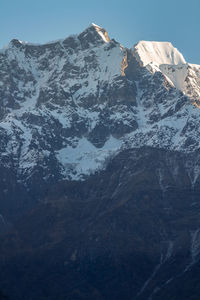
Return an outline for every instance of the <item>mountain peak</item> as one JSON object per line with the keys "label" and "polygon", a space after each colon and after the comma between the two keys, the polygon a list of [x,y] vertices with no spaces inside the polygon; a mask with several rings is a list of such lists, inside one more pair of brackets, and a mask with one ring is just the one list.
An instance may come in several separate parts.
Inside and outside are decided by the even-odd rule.
{"label": "mountain peak", "polygon": [[90,23],[89,27],[93,27],[97,28],[102,29],[102,27],[92,22],[93,23]]}
{"label": "mountain peak", "polygon": [[9,46],[13,47],[12,46],[18,47],[24,43],[18,39],[15,38],[11,40],[9,44]]}
{"label": "mountain peak", "polygon": [[173,65],[186,64],[186,62],[182,54],[169,42],[144,41],[139,41],[134,47],[134,51],[135,55],[142,66],[145,66],[153,62],[159,65],[166,64]]}
{"label": "mountain peak", "polygon": [[98,39],[100,36],[101,40],[102,40],[107,43],[111,40],[110,39],[106,30],[98,25],[94,23],[92,23],[83,31],[82,35],[83,34],[85,35],[86,33],[90,35],[92,34],[94,38],[94,35],[95,37],[97,32],[98,36]]}

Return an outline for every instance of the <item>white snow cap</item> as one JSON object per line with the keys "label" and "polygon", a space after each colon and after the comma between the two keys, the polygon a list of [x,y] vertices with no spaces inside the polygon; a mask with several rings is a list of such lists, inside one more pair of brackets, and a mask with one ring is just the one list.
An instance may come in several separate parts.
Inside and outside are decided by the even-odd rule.
{"label": "white snow cap", "polygon": [[135,45],[133,49],[136,56],[142,66],[145,66],[153,62],[159,65],[166,64],[175,65],[182,64],[186,64],[186,62],[182,54],[175,48],[173,46],[170,42],[164,42],[144,41],[140,41]]}

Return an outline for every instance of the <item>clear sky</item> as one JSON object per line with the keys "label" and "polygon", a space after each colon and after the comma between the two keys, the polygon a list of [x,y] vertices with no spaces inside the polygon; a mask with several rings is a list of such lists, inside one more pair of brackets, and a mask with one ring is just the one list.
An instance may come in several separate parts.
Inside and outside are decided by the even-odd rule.
{"label": "clear sky", "polygon": [[103,27],[107,30],[110,37],[115,39],[128,48],[140,40],[169,41],[180,50],[188,62],[200,64],[200,0],[100,0],[0,0],[0,48],[7,44],[11,39],[16,38],[25,41],[41,43],[60,38],[64,38],[71,34],[82,32],[91,22],[93,22]]}

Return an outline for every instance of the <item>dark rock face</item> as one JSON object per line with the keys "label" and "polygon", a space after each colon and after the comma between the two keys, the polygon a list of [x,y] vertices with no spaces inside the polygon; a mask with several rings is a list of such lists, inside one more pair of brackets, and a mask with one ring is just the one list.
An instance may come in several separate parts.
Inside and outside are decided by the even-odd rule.
{"label": "dark rock face", "polygon": [[[45,199],[16,223],[14,228],[2,238],[0,249],[1,257],[0,265],[2,270],[0,280],[3,290],[8,291],[11,299],[64,299],[157,299],[171,297],[175,299],[192,299],[185,295],[193,294],[193,289],[190,285],[190,274],[198,275],[199,243],[199,230],[200,226],[199,213],[199,184],[192,188],[190,179],[185,169],[187,156],[174,152],[144,147],[140,149],[127,150],[122,152],[111,161],[105,171],[92,176],[84,182],[62,182],[51,189]],[[179,282],[186,282],[187,293],[179,298]],[[200,292],[196,286],[194,294],[196,300]]]}

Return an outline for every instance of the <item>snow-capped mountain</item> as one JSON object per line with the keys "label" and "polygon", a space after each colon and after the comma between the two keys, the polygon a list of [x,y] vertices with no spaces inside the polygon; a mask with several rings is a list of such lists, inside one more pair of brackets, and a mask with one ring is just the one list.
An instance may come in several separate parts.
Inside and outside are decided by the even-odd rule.
{"label": "snow-capped mountain", "polygon": [[162,299],[187,300],[200,298],[199,274],[200,258],[200,207],[199,203],[200,181],[200,66],[187,63],[180,52],[168,42],[140,42],[130,49],[125,48],[113,39],[109,38],[106,30],[93,23],[80,34],[42,45],[35,45],[12,39],[9,45],[0,51],[0,195],[0,289],[12,300],[37,299],[128,300],[158,300]]}
{"label": "snow-capped mountain", "polygon": [[200,95],[200,66],[188,64],[180,52],[169,43],[165,42],[149,42],[141,41],[131,49],[127,49],[114,40],[109,38],[106,30],[93,23],[80,34],[71,36],[65,39],[41,45],[30,44],[16,40],[12,40],[9,45],[0,51],[0,132],[1,138],[0,151],[1,163],[4,167],[11,168],[16,172],[18,180],[25,182],[35,174],[45,181],[52,177],[60,179],[83,179],[85,175],[90,174],[104,167],[108,159],[123,149],[129,147],[140,147],[145,145],[184,152],[189,152],[199,149],[200,137],[199,105]]}

